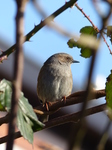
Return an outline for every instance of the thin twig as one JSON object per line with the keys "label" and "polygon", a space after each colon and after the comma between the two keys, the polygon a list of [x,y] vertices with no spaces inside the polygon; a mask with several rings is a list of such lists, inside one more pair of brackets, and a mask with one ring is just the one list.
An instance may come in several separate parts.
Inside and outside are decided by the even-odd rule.
{"label": "thin twig", "polygon": [[89,69],[88,70],[88,75],[87,79],[88,79],[86,90],[86,92],[83,98],[84,101],[83,102],[82,109],[81,107],[81,112],[79,117],[80,121],[78,125],[78,127],[77,125],[74,132],[75,136],[74,141],[75,144],[70,146],[70,147],[73,146],[75,147],[76,145],[76,141],[81,141],[83,137],[81,134],[79,137],[80,130],[84,124],[84,117],[86,113],[86,108],[88,100],[89,92],[90,94],[91,89],[90,84],[91,86],[91,81],[95,65],[96,55],[97,51],[93,50],[95,49],[90,49],[92,50],[92,57]]}
{"label": "thin twig", "polygon": [[86,93],[84,97],[84,102],[82,106],[82,113],[80,117],[81,117],[81,121],[82,120],[84,115],[84,111],[85,111],[88,99],[88,97],[91,87],[90,89],[91,80],[93,73],[95,64],[96,56],[96,52],[98,51],[93,50],[92,53],[93,53],[91,62],[90,67],[88,71],[88,81],[86,89]]}
{"label": "thin twig", "polygon": [[0,126],[5,123],[9,123],[9,114],[7,114],[7,115],[1,118],[0,119]]}
{"label": "thin twig", "polygon": [[77,141],[82,141],[83,136],[79,134],[81,129],[85,122],[84,119],[86,112],[86,108],[88,100],[88,96],[90,95],[91,87],[90,87],[92,75],[94,70],[96,55],[96,51],[92,50],[92,54],[93,53],[90,65],[88,72],[88,81],[86,89],[86,92],[83,98],[84,99],[80,114],[79,118],[80,120],[79,124],[75,127],[74,133],[75,135],[74,140],[73,144],[74,142],[74,145],[69,145],[69,146],[71,149],[75,147],[76,147],[77,143]]}
{"label": "thin twig", "polygon": [[99,33],[100,32],[98,28],[96,27],[92,21],[89,16],[87,16],[85,12],[84,12],[82,8],[79,7],[77,3],[75,3],[75,5],[80,12],[86,17],[84,18],[88,18],[86,19],[90,22],[94,29],[95,30]]}
{"label": "thin twig", "polygon": [[[88,46],[90,48],[98,49],[100,42],[99,40],[98,40],[94,37],[90,35],[83,35],[79,38],[80,37],[76,34],[71,33],[67,31],[67,30],[53,22],[51,24],[51,21],[53,21],[54,17],[58,16],[61,13],[65,10],[73,5],[77,0],[72,0],[68,2],[67,1],[65,5],[60,8],[51,15],[48,17],[38,25],[34,27],[34,29],[28,33],[25,37],[24,43],[25,41],[29,41],[31,37],[43,27],[47,24],[48,25],[53,28],[53,29],[57,31],[61,34],[67,37],[72,38],[78,41],[76,42],[79,44],[85,45],[83,46]],[[8,57],[14,50],[15,52],[15,45],[14,45],[0,55],[0,58],[3,62],[3,59],[1,57],[6,56]]]}
{"label": "thin twig", "polygon": [[[76,6],[78,10],[80,10],[82,14],[86,17],[89,22],[90,22],[94,29],[95,30],[99,33],[100,33],[102,32],[98,29],[97,25],[96,27],[95,25],[92,21],[89,16],[87,16],[85,12],[84,12],[82,8],[79,7],[77,3],[75,3],[75,7]],[[112,54],[112,52],[109,45],[106,40],[103,34],[101,34],[102,37],[109,50],[110,54]]]}
{"label": "thin twig", "polygon": [[[76,123],[80,121],[79,118],[79,117],[81,113],[82,112],[78,112],[76,113],[67,115],[56,118],[52,120],[49,120],[49,121],[45,123],[45,127],[41,130],[46,129],[56,126],[70,122],[72,122]],[[87,109],[86,111],[85,109],[85,117],[90,115],[104,111],[106,108],[106,104],[103,104],[101,105]],[[8,136],[3,136],[5,137],[0,138],[0,144],[7,142],[8,138]],[[22,137],[22,136],[19,131],[17,132],[15,132],[14,136],[14,140],[15,139]]]}
{"label": "thin twig", "polygon": [[[0,144],[5,143],[8,141],[8,136],[8,135],[1,138],[0,139]],[[16,139],[22,137],[19,131],[17,132],[15,132],[14,135],[14,139]]]}
{"label": "thin twig", "polygon": [[[80,122],[80,116],[82,111],[79,112],[67,115],[60,117],[57,118],[52,120],[45,123],[45,125],[44,129],[49,128],[52,126],[53,127],[58,125],[63,124],[70,122],[75,122],[76,124],[79,120]],[[97,113],[105,110],[106,106],[106,104],[104,104],[90,108],[86,110],[85,111],[84,117]]]}
{"label": "thin twig", "polygon": [[[65,27],[63,27],[55,22],[56,21],[51,22],[51,20],[55,19],[51,17],[53,16],[49,17],[46,21],[45,19],[45,22],[50,29],[53,29],[58,32],[58,33],[70,38],[70,39],[74,39],[78,41],[76,42],[79,44],[85,45],[83,46],[88,46],[89,48],[93,48],[93,46],[95,50],[98,49],[99,45],[99,41],[97,40],[96,39],[96,38],[90,35],[83,35],[79,38],[80,37],[75,34],[71,33],[65,29],[63,28]],[[37,0],[32,0],[32,3],[33,1],[35,7],[38,13],[39,12],[42,16],[44,18],[46,17],[46,13],[43,9],[36,1]],[[75,3],[74,4],[75,6]]]}
{"label": "thin twig", "polygon": [[14,137],[16,123],[16,119],[18,107],[18,102],[19,98],[22,85],[23,66],[23,60],[24,62],[23,53],[23,49],[22,45],[24,41],[23,34],[24,25],[23,21],[24,23],[24,17],[23,19],[25,7],[27,0],[16,0],[17,6],[16,24],[16,51],[15,55],[14,70],[14,75],[13,88],[12,86],[13,91],[12,96],[11,105],[10,118],[8,130],[8,138],[7,143],[6,150],[11,150],[13,149]]}
{"label": "thin twig", "polygon": [[[48,20],[51,21],[56,17],[62,13],[63,12],[70,7],[74,5],[74,3],[78,0],[72,0],[68,2],[66,2],[66,4],[61,7],[53,13],[43,21],[39,22],[41,23],[39,24],[38,25],[34,27],[35,28],[31,30],[24,38],[23,44],[25,41],[29,41],[32,36],[36,34],[36,32],[37,32],[46,25],[47,22],[48,24]],[[11,53],[15,51],[15,48],[16,44],[15,44],[1,54],[0,56],[0,60],[4,61],[3,60],[5,59],[2,59],[8,57]]]}

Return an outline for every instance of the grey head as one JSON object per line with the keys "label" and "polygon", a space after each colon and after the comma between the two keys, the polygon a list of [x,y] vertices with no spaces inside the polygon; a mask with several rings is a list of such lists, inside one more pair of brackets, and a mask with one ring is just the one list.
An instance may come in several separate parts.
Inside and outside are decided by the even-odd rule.
{"label": "grey head", "polygon": [[48,64],[46,65],[51,64],[57,64],[57,63],[62,65],[66,64],[64,65],[71,65],[73,63],[79,63],[79,61],[74,60],[72,56],[66,53],[58,53],[56,54],[55,54],[48,58],[47,60],[44,64],[44,65]]}

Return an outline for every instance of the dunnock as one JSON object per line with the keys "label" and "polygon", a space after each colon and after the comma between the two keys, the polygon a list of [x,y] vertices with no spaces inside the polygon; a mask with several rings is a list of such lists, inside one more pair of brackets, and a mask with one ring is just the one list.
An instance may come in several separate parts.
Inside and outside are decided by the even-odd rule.
{"label": "dunnock", "polygon": [[45,104],[47,102],[53,102],[57,100],[62,99],[64,97],[66,97],[71,94],[73,83],[72,75],[71,70],[71,64],[74,63],[78,63],[78,61],[73,60],[72,56],[68,55],[70,54],[62,53],[58,53],[53,55],[49,58],[47,60],[44,64],[41,69],[38,77],[37,90],[37,94],[40,100],[42,100],[43,104]]}

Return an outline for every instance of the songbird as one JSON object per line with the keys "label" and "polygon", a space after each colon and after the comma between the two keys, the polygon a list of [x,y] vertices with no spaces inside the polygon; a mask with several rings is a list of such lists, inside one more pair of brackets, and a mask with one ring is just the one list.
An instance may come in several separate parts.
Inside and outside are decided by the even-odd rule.
{"label": "songbird", "polygon": [[78,63],[78,61],[75,61],[73,58],[73,57],[66,53],[58,53],[53,55],[46,60],[44,64],[40,70],[38,78],[37,87],[37,94],[40,100],[45,104],[48,102],[52,102],[63,99],[65,97],[69,96],[71,94],[73,85],[73,81],[71,69],[71,64],[74,63]]}

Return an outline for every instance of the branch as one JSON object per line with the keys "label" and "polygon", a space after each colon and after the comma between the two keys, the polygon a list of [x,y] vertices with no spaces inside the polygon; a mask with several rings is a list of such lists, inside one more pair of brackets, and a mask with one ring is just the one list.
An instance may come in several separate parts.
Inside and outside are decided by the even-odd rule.
{"label": "branch", "polygon": [[[41,21],[41,23],[39,25],[35,26],[35,28],[25,36],[25,38],[24,42],[27,41],[29,41],[32,36],[43,27],[47,24],[48,26],[52,27],[52,28],[60,33],[65,36],[71,38],[76,39],[78,44],[82,44],[82,45],[90,47],[88,48],[93,48],[93,46],[95,50],[98,49],[100,43],[101,42],[94,37],[89,35],[82,35],[79,39],[79,36],[75,34],[71,33],[67,31],[62,27],[56,24],[55,25],[52,21],[52,24],[50,24],[51,22],[54,18],[54,16],[51,16],[53,15],[57,16],[58,15],[68,8],[69,7],[78,0],[72,0],[68,2],[63,6],[51,15],[43,21]],[[4,52],[0,55],[0,60],[2,60],[3,62],[4,54],[7,58],[9,54],[10,55],[15,49],[14,50],[15,45],[13,45],[13,46]]]}
{"label": "branch", "polygon": [[[73,114],[72,114],[59,117],[49,121],[45,123],[45,127],[41,130],[46,129],[56,126],[70,122],[78,123],[77,122],[79,121],[79,117],[81,113],[81,111]],[[85,109],[85,117],[90,115],[104,111],[106,108],[106,104],[103,104],[101,105],[87,109],[86,111]],[[5,137],[0,138],[0,144],[7,142],[8,138],[8,136],[3,136]],[[22,137],[22,136],[19,131],[17,132],[15,132],[14,136],[14,140],[15,139]]]}
{"label": "branch", "polygon": [[84,102],[82,106],[82,112],[80,118],[82,123],[84,121],[82,121],[84,116],[86,107],[87,105],[88,99],[88,95],[89,95],[91,91],[91,87],[89,86],[91,86],[91,82],[92,76],[94,69],[95,65],[96,55],[97,51],[96,51],[92,49],[91,48],[92,52],[92,55],[93,53],[92,57],[88,72],[88,78],[87,76],[88,82],[87,83],[86,92],[83,98],[84,100]]}
{"label": "branch", "polygon": [[[56,126],[70,122],[78,123],[76,122],[80,121],[79,118],[81,114],[82,111],[79,112],[67,115],[62,116],[55,119],[52,119],[52,120],[45,123],[45,127],[42,129],[46,129]],[[90,108],[86,110],[85,109],[84,117],[97,113],[105,110],[106,108],[106,104],[104,104]]]}
{"label": "branch", "polygon": [[[84,96],[86,93],[86,91],[79,91],[81,92],[77,92],[72,94],[66,98],[66,102],[62,100],[60,100],[50,104],[49,107],[49,111],[46,111],[46,106],[42,106],[42,105],[37,107],[34,109],[35,113],[37,113],[39,115],[51,114],[58,110],[62,107],[68,106],[71,105],[80,103],[84,102]],[[96,90],[90,91],[88,98],[88,100],[91,100],[100,98],[105,96],[106,95],[105,93],[105,89],[101,89],[103,90]]]}
{"label": "branch", "polygon": [[13,91],[12,93],[11,108],[9,121],[8,134],[8,138],[7,143],[6,150],[11,150],[13,149],[14,137],[16,123],[16,119],[18,107],[18,102],[19,98],[22,85],[23,66],[23,60],[24,62],[23,53],[23,49],[22,45],[24,41],[23,32],[24,27],[23,23],[24,21],[24,17],[23,19],[25,7],[27,0],[16,0],[17,6],[16,24],[16,51],[15,55],[14,70],[14,79],[12,87]]}
{"label": "branch", "polygon": [[[76,141],[80,140],[81,141],[82,140],[82,136],[80,135],[79,137],[79,132],[81,128],[84,124],[84,118],[86,114],[87,110],[86,112],[86,108],[88,100],[88,96],[90,95],[91,91],[91,86],[90,88],[91,84],[91,81],[95,65],[95,63],[97,51],[94,51],[96,50],[92,48],[91,51],[92,49],[92,57],[89,68],[87,77],[88,81],[87,83],[86,90],[85,94],[83,98],[83,103],[81,109],[80,116],[79,117],[80,121],[78,125],[77,127],[76,125],[75,132],[74,142],[76,145]],[[70,147],[72,147],[73,150],[72,144]]]}
{"label": "branch", "polygon": [[[86,92],[84,91],[80,91],[75,93],[74,93],[69,96],[66,98],[66,102],[62,100],[56,101],[55,103],[51,103],[51,105],[49,105],[49,111],[46,111],[46,106],[43,106],[41,105],[35,108],[34,107],[34,112],[38,115],[45,115],[49,114],[48,115],[52,114],[57,111],[62,107],[70,106],[71,105],[81,103],[83,102],[83,98]],[[103,90],[98,90],[94,91],[96,90],[92,91],[89,95],[91,96],[88,97],[88,101],[100,98],[106,96],[105,91],[105,89],[101,89]],[[0,125],[4,124],[5,123],[9,123],[9,115],[8,113],[5,117],[1,118],[0,119]]]}
{"label": "branch", "polygon": [[[81,12],[88,20],[92,25],[94,29],[95,30],[99,33],[101,33],[101,32],[98,28],[98,27],[94,25],[94,24],[90,18],[90,17],[86,15],[86,14],[83,10],[83,9],[79,7],[77,3],[75,3],[75,5],[77,8],[77,9],[81,11]],[[106,40],[103,34],[101,34],[102,37],[110,52],[111,55],[112,53],[112,52],[109,45]]]}
{"label": "branch", "polygon": [[[46,107],[42,105],[38,106],[39,107],[34,108],[34,112],[38,115],[45,115],[49,114],[48,115],[52,114],[57,111],[62,107],[70,106],[71,105],[81,103],[83,102],[83,98],[85,94],[85,91],[80,91],[75,93],[74,93],[69,96],[66,98],[66,102],[62,100],[56,101],[55,103],[51,103],[51,105],[49,105],[49,111],[46,111]],[[90,96],[88,97],[88,101],[100,98],[106,96],[105,91],[105,89],[101,89],[103,90],[94,90],[89,94]],[[0,125],[4,124],[5,123],[9,123],[9,114],[7,114],[7,115],[1,118],[0,119]]]}
{"label": "branch", "polygon": [[[74,5],[74,3],[78,0],[70,0],[69,2],[65,2],[67,3],[61,7],[53,13],[43,21],[41,21],[41,23],[34,27],[34,29],[29,32],[24,38],[23,44],[25,41],[29,41],[32,36],[42,28],[49,22],[51,21],[60,14],[70,7]],[[16,44],[15,44],[1,54],[0,57],[0,61],[2,61],[8,57],[11,53],[15,51],[15,48]]]}
{"label": "branch", "polygon": [[9,114],[7,114],[7,115],[1,118],[0,119],[0,126],[5,123],[9,123]]}

